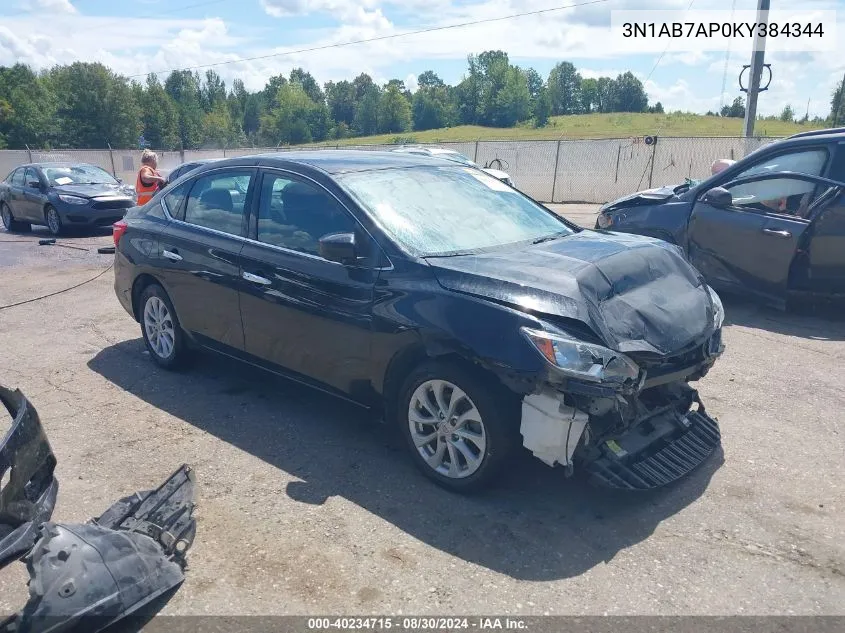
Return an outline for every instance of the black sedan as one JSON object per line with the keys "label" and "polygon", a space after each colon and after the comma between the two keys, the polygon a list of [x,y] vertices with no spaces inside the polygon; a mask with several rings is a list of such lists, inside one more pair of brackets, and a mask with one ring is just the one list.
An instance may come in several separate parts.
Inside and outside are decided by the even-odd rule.
{"label": "black sedan", "polygon": [[676,247],[655,239],[582,230],[482,171],[443,160],[389,152],[317,151],[238,158],[215,162],[185,175],[115,225],[115,291],[123,307],[138,321],[151,358],[166,369],[181,364],[193,349],[202,348],[251,364],[375,410],[404,434],[411,456],[426,475],[452,490],[470,490],[507,471],[512,452],[521,443],[547,464],[582,468],[601,483],[622,488],[652,488],[676,481],[708,457],[720,443],[719,430],[688,383],[704,376],[721,352],[722,303]]}
{"label": "black sedan", "polygon": [[603,205],[595,228],[659,237],[684,248],[691,262],[717,290],[747,294],[778,307],[785,307],[788,299],[798,297],[843,297],[845,291],[845,133],[838,131],[804,134],[764,147],[720,173],[694,186],[684,185],[644,191]]}
{"label": "black sedan", "polygon": [[66,227],[94,227],[109,226],[124,216],[125,210],[135,205],[136,200],[134,188],[123,184],[101,168],[88,164],[66,163],[35,163],[21,166],[11,172],[0,185],[0,216],[7,231],[28,231],[32,224],[46,225],[52,234],[59,235]]}

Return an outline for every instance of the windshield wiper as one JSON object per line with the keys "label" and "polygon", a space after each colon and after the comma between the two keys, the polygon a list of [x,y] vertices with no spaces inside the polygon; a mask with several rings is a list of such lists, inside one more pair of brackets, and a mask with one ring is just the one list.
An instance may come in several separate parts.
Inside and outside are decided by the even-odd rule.
{"label": "windshield wiper", "polygon": [[570,231],[561,231],[544,237],[538,238],[532,241],[532,244],[538,244],[556,239],[570,234]]}

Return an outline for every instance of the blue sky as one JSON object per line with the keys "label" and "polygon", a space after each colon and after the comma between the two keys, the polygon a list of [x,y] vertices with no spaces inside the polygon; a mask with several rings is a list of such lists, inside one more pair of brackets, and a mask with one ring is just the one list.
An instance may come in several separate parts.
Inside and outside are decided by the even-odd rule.
{"label": "blue sky", "polygon": [[[564,5],[565,0],[0,0],[0,64],[23,62],[41,68],[77,60],[102,62],[127,76],[211,63],[232,62],[215,68],[228,82],[240,76],[251,90],[260,88],[268,77],[301,65],[322,83],[368,72],[379,82],[398,77],[414,88],[416,75],[431,68],[450,84],[459,81],[466,68],[466,55],[489,49],[504,49],[519,66],[535,67],[544,77],[556,62],[568,59],[586,76],[612,75],[631,70],[645,82],[651,101],[661,101],[667,108],[703,112],[739,96],[736,74],[750,60],[751,41],[733,41],[729,51],[682,50],[672,44],[652,74],[662,46],[639,54],[617,54],[609,44],[611,11],[627,9],[687,11],[690,0],[605,0],[598,4],[453,30],[294,55],[284,54],[250,62],[239,62],[243,57],[266,56],[303,48],[501,16]],[[844,52],[786,53],[770,40],[766,61],[772,63],[773,80],[769,91],[760,97],[760,114],[776,114],[788,103],[801,115],[809,107],[810,115],[827,115],[831,92],[845,71]],[[693,10],[721,10],[725,19],[731,18],[732,0],[693,0]],[[845,0],[802,0],[801,8],[844,9]],[[735,0],[735,10],[753,10],[757,0]]]}

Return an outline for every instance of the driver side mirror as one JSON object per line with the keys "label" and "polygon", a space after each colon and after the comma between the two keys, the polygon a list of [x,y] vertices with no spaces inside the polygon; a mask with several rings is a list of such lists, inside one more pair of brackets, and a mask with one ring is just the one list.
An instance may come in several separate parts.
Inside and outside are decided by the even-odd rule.
{"label": "driver side mirror", "polygon": [[354,264],[356,260],[356,252],[355,237],[354,233],[334,233],[323,236],[319,239],[318,246],[318,251],[320,256],[329,261],[338,262],[344,264]]}
{"label": "driver side mirror", "polygon": [[715,187],[706,192],[701,199],[700,201],[720,209],[724,209],[730,207],[734,201],[732,195],[728,190],[721,187]]}
{"label": "driver side mirror", "polygon": [[36,180],[32,180],[27,182],[27,186],[34,189],[41,189],[41,185],[40,181]]}

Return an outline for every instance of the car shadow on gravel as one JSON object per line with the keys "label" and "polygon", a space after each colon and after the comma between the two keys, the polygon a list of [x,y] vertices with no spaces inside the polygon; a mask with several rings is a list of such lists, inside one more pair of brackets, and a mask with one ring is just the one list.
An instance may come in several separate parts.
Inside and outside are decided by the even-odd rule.
{"label": "car shadow on gravel", "polygon": [[687,478],[666,490],[644,493],[622,493],[593,487],[578,478],[566,479],[561,469],[550,469],[524,450],[498,486],[477,496],[460,496],[436,487],[415,469],[397,432],[375,420],[372,413],[256,369],[207,354],[182,375],[161,370],[146,355],[141,338],[106,347],[87,363],[92,370],[152,405],[268,463],[300,480],[286,485],[288,497],[302,503],[320,505],[333,496],[343,497],[427,544],[459,558],[517,579],[540,581],[577,576],[615,557],[619,552],[648,538],[659,524],[698,499],[723,461],[721,450]]}

